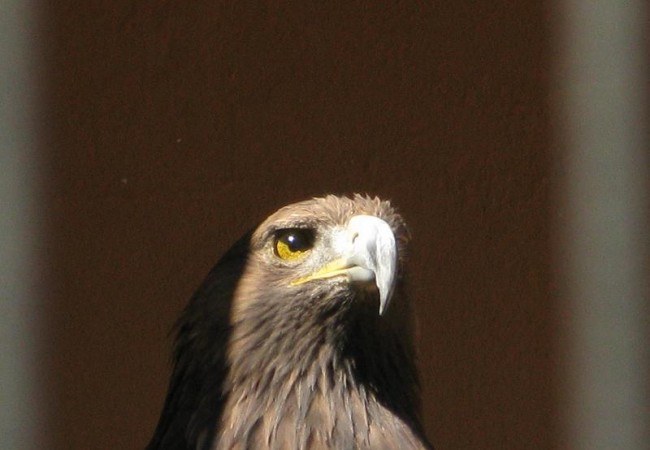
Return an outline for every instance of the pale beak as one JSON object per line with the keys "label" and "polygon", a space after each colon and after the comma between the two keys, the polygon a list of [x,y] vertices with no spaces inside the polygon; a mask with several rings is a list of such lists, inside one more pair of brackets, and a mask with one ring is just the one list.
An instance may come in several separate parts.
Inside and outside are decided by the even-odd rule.
{"label": "pale beak", "polygon": [[341,233],[335,246],[338,252],[343,256],[327,264],[316,272],[312,274],[293,281],[291,285],[299,285],[314,280],[342,276],[346,276],[351,283],[369,283],[374,281],[379,293],[380,301],[379,312],[382,316],[387,308],[392,296],[396,279],[397,263],[397,248],[394,235],[390,227],[385,221],[374,216],[364,215],[359,215],[351,218],[345,231]]}

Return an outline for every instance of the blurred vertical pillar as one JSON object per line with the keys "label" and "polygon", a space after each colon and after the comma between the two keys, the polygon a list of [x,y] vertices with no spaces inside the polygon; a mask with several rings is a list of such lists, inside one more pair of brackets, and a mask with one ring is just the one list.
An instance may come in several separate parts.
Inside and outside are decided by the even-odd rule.
{"label": "blurred vertical pillar", "polygon": [[648,406],[649,367],[648,298],[648,172],[650,164],[647,152],[648,47],[648,11],[646,1],[565,0],[558,3],[561,15],[557,44],[560,55],[557,75],[561,90],[557,100],[560,107],[562,139],[561,193],[563,202],[561,251],[564,256],[564,291],[567,308],[565,333],[567,380],[565,387],[567,449],[650,449]]}
{"label": "blurred vertical pillar", "polygon": [[33,68],[36,53],[34,43],[35,34],[32,3],[19,0],[3,0],[0,4],[0,343],[0,449],[22,450],[41,448],[40,416],[37,404],[36,362],[38,353],[36,313],[37,309],[36,264],[35,251],[37,247],[36,204],[35,158],[36,154],[35,99],[36,86]]}

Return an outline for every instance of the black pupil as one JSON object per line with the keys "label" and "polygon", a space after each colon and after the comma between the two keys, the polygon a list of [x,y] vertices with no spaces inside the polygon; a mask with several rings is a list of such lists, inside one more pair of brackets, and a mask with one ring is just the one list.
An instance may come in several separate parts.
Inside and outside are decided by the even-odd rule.
{"label": "black pupil", "polygon": [[283,239],[288,246],[291,252],[295,252],[300,251],[304,251],[310,248],[312,244],[311,242],[312,240],[310,235],[308,232],[300,230],[292,230],[285,234]]}

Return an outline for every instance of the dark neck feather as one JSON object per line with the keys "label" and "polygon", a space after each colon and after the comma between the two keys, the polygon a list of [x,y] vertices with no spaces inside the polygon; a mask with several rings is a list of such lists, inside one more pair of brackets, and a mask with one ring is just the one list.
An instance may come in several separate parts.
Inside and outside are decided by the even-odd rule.
{"label": "dark neck feather", "polygon": [[242,237],[221,259],[210,272],[187,306],[176,326],[177,334],[175,345],[173,370],[166,399],[156,430],[146,450],[207,450],[214,437],[215,425],[219,421],[227,395],[223,388],[226,378],[228,365],[226,351],[232,329],[229,322],[235,290],[247,264],[251,231]]}

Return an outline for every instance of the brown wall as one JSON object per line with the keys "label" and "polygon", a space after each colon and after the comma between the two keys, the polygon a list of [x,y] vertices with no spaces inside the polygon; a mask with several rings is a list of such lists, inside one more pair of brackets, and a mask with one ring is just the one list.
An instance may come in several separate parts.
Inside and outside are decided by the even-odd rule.
{"label": "brown wall", "polygon": [[58,449],[136,449],[145,446],[157,419],[168,379],[169,329],[186,301],[216,259],[241,233],[280,205],[322,193],[370,192],[392,199],[408,220],[414,237],[410,266],[421,330],[419,338],[427,431],[438,449],[538,449],[555,447],[553,428],[556,412],[554,366],[556,321],[549,267],[549,185],[548,31],[542,5],[537,1],[384,2],[345,3],[261,2],[250,8],[238,2],[60,0],[43,13],[48,108],[44,111],[49,144],[46,162],[50,238],[47,249],[51,296],[48,300],[47,386],[50,393],[50,434]]}

